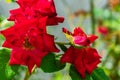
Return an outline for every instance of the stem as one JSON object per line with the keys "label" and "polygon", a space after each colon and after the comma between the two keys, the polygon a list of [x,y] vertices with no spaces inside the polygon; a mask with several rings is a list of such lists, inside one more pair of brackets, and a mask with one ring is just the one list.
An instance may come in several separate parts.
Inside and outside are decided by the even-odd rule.
{"label": "stem", "polygon": [[95,22],[94,9],[94,5],[93,0],[90,0],[90,5],[91,9],[90,13],[91,11],[91,15],[92,27],[92,34],[95,34]]}
{"label": "stem", "polygon": [[64,42],[55,42],[55,44],[59,44],[68,45],[72,45],[70,43]]}
{"label": "stem", "polygon": [[56,55],[56,57],[59,57],[63,55],[64,54],[60,54]]}
{"label": "stem", "polygon": [[29,72],[27,68],[26,73],[24,79],[24,80],[28,80],[29,74]]}
{"label": "stem", "polygon": [[[94,4],[93,0],[90,0],[90,4],[91,10],[90,8],[91,18],[91,22],[92,22],[91,26],[92,30],[92,34],[95,34],[95,22],[94,9]],[[94,47],[95,46],[95,42],[91,45]]]}
{"label": "stem", "polygon": [[[26,73],[24,79],[24,80],[28,80],[28,78],[29,78],[31,74],[30,75],[29,71],[27,67]],[[34,66],[32,70],[32,73],[34,73],[36,68],[38,67],[35,65]]]}

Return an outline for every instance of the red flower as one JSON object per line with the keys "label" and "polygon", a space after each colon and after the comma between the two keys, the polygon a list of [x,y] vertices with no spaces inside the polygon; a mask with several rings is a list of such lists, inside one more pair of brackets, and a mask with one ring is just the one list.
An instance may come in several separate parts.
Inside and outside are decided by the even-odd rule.
{"label": "red flower", "polygon": [[63,28],[63,31],[68,39],[70,40],[70,42],[77,45],[88,46],[92,43],[97,39],[97,36],[93,35],[94,34],[90,35],[86,35],[82,30],[80,27],[76,27],[78,28],[75,28],[73,33],[72,33],[65,28]]}
{"label": "red flower", "polygon": [[30,19],[37,18],[39,19],[43,17],[47,17],[47,21],[46,24],[49,25],[58,25],[56,24],[61,23],[65,20],[64,19],[63,17],[57,17],[57,12],[56,14],[55,6],[53,0],[18,0],[17,2],[20,6],[20,8],[16,9],[10,11],[11,14],[8,20],[11,21],[15,21],[17,23],[21,23],[25,21],[23,20],[28,20]]}
{"label": "red flower", "polygon": [[97,51],[96,50],[96,49],[90,47],[86,48],[79,49],[75,48],[72,46],[65,52],[66,53],[62,56],[61,61],[63,63],[67,62],[73,64],[74,65],[76,69],[82,77],[83,78],[85,78],[85,74],[87,71],[90,75],[95,68],[96,68],[98,63],[100,63],[100,56],[99,56]]}
{"label": "red flower", "polygon": [[57,15],[55,7],[54,2],[53,0],[18,0],[17,2],[23,10],[24,9],[25,9],[29,7],[30,8],[34,10],[40,11],[39,12],[43,15],[52,16],[56,16]]}
{"label": "red flower", "polygon": [[29,70],[30,74],[31,73],[34,66],[35,65],[37,65],[37,67],[40,67],[40,65],[42,58],[48,54],[50,52],[59,52],[59,50],[55,47],[54,43],[53,39],[54,41],[54,37],[50,35],[44,34],[43,35],[36,37],[38,36],[34,36],[33,38],[35,39],[32,39],[32,37],[25,37],[27,38],[25,39],[22,41],[21,40],[22,44],[19,44],[19,46],[17,45],[16,47],[14,44],[14,48],[13,46],[10,59],[10,63],[8,64],[13,65],[15,64],[28,66]]}
{"label": "red flower", "polygon": [[56,47],[54,41],[54,36],[47,34],[44,28],[45,26],[46,28],[45,22],[47,22],[43,20],[42,22],[37,21],[33,19],[29,21],[25,21],[25,23],[23,24],[18,25],[14,25],[14,26],[0,32],[5,36],[6,40],[3,45],[5,47],[12,48],[11,59],[10,57],[10,62],[11,66],[13,64],[25,65],[28,66],[30,72],[31,72],[34,65],[37,65],[39,68],[41,60],[44,56],[50,52],[59,52],[59,51]]}
{"label": "red flower", "polygon": [[102,34],[103,35],[109,34],[108,33],[108,28],[104,26],[99,26],[98,28],[98,32]]}

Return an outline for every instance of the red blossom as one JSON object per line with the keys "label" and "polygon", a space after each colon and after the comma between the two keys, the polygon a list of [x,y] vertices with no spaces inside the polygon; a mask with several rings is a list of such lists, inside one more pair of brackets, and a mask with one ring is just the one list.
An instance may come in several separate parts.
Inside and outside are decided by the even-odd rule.
{"label": "red blossom", "polygon": [[29,72],[31,73],[34,66],[37,65],[37,67],[40,67],[40,64],[43,57],[47,54],[48,54],[47,50],[46,53],[44,50],[44,52],[40,50],[35,48],[30,50],[25,49],[21,47],[14,47],[16,48],[12,48],[12,50],[9,63],[11,65],[17,65],[15,64],[19,65],[23,65],[28,66]]}
{"label": "red blossom", "polygon": [[100,58],[101,58],[96,50],[96,49],[90,47],[79,49],[78,47],[78,49],[73,47],[72,45],[64,54],[61,59],[62,64],[63,63],[67,63],[66,62],[70,63],[74,65],[76,69],[82,77],[83,78],[85,78],[85,74],[87,71],[90,75],[92,72],[97,66],[100,62]]}
{"label": "red blossom", "polygon": [[[54,44],[54,37],[52,35],[46,34],[48,33],[44,30],[46,30],[45,26],[46,28],[45,22],[47,22],[43,20],[45,20],[44,17],[42,22],[42,20],[38,21],[34,20],[29,21],[25,21],[25,22],[24,24],[16,25],[13,26],[5,30],[1,31],[1,33],[5,36],[6,40],[5,43],[9,44],[7,43],[11,44],[11,48],[15,46],[15,45],[19,45],[19,46],[22,44],[16,44],[19,42],[21,43],[21,40],[23,43],[25,39],[26,40],[28,37],[29,39],[29,40],[34,46],[38,46],[37,45],[39,46],[38,48],[40,48],[41,45],[47,46],[47,47],[51,48],[48,50],[51,51],[49,50],[57,50],[53,48],[53,49],[52,48],[52,47]],[[4,44],[5,47],[7,47],[9,46]],[[37,44],[42,44],[40,45]]]}
{"label": "red blossom", "polygon": [[99,26],[98,28],[98,32],[102,34],[103,35],[109,34],[108,33],[108,28],[104,26]]}
{"label": "red blossom", "polygon": [[65,20],[64,19],[63,17],[58,17],[56,11],[55,7],[54,2],[53,0],[18,0],[16,1],[20,6],[21,7],[10,11],[10,15],[11,14],[8,20],[10,21],[14,21],[15,24],[9,28],[5,30],[1,31],[0,30],[1,35],[2,33],[6,39],[4,43],[3,42],[3,47],[11,48],[12,50],[10,58],[10,63],[11,65],[16,64],[28,66],[30,72],[32,72],[33,67],[36,65],[39,67],[40,67],[40,63],[43,57],[47,55],[48,53],[53,52],[59,52],[59,50],[55,45],[54,40],[54,36],[52,35],[47,34],[46,26],[49,25],[58,25],[56,24],[61,23]]}
{"label": "red blossom", "polygon": [[69,40],[74,44],[78,45],[87,46],[88,46],[92,43],[97,39],[97,36],[93,35],[94,34],[88,35],[86,35],[82,30],[80,27],[78,27],[74,29],[73,33],[72,33],[65,28],[63,28],[63,32],[65,33],[67,38],[71,38]]}
{"label": "red blossom", "polygon": [[1,31],[1,35],[2,34],[4,35],[6,39],[3,45],[5,47],[11,48],[12,50],[10,61],[11,66],[13,64],[25,65],[28,66],[30,72],[31,72],[34,65],[40,66],[40,63],[43,57],[50,52],[59,52],[59,50],[55,45],[54,40],[54,36],[47,34],[44,28],[45,26],[46,28],[45,22],[47,22],[43,20],[43,21],[41,19],[41,22],[43,22],[44,23],[40,23],[40,22],[35,20],[30,20],[32,21],[25,21],[25,23],[23,24],[17,25],[17,24],[5,30]]}
{"label": "red blossom", "polygon": [[17,2],[20,6],[22,9],[31,8],[31,9],[39,11],[41,14],[46,15],[53,16],[57,15],[55,7],[54,2],[53,0],[18,0]]}
{"label": "red blossom", "polygon": [[21,23],[25,20],[34,19],[32,18],[37,18],[39,19],[43,17],[48,17],[46,24],[49,25],[58,25],[56,24],[61,23],[65,20],[64,19],[63,17],[57,17],[57,15],[55,7],[53,0],[18,0],[17,2],[20,6],[20,8],[16,9],[10,11],[11,14],[9,18],[7,19],[10,21],[15,21],[17,23]]}
{"label": "red blossom", "polygon": [[59,50],[55,47],[54,42],[54,37],[50,35],[44,34],[40,36],[37,36],[39,37],[32,35],[34,36],[26,37],[25,41],[24,39],[21,45],[20,43],[19,46],[15,46],[15,44],[12,49],[10,60],[10,65],[14,65],[15,64],[28,66],[29,70],[30,74],[31,73],[34,66],[35,65],[37,65],[37,67],[40,67],[40,65],[42,58],[48,54],[50,52],[59,52]]}

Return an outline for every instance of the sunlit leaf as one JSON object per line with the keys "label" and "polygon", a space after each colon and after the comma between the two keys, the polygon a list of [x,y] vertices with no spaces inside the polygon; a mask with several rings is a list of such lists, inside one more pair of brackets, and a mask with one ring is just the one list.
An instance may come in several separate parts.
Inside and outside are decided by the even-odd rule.
{"label": "sunlit leaf", "polygon": [[12,77],[13,79],[13,77],[16,73],[18,69],[18,66],[11,66],[8,64],[10,56],[10,50],[1,48],[0,51],[0,76],[3,76],[1,77],[0,78],[0,80],[11,80]]}

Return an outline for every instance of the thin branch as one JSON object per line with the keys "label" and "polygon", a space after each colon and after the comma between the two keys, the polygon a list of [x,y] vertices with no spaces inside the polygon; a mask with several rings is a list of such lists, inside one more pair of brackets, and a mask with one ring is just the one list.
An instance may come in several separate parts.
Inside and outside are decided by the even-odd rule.
{"label": "thin branch", "polygon": [[70,43],[66,42],[55,42],[55,44],[59,44],[68,45],[72,45]]}

